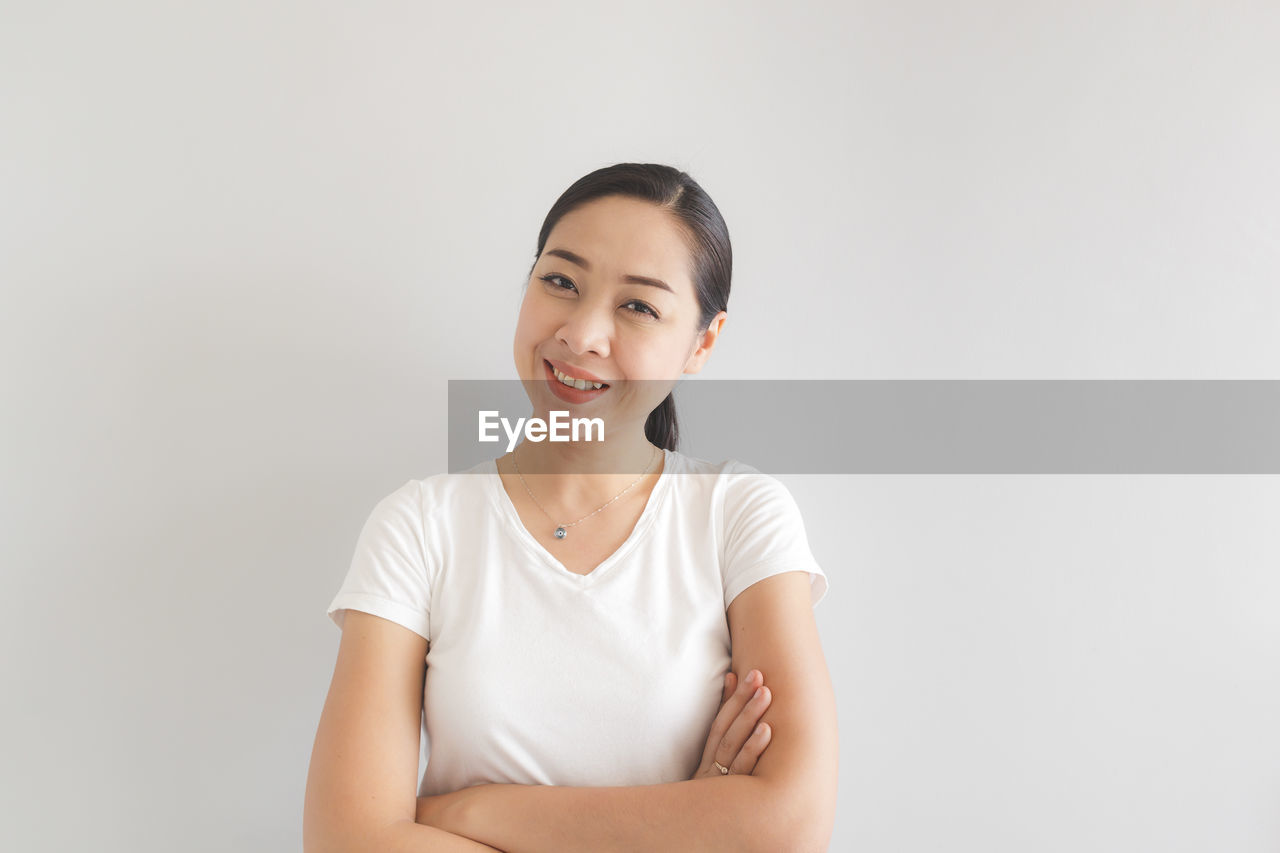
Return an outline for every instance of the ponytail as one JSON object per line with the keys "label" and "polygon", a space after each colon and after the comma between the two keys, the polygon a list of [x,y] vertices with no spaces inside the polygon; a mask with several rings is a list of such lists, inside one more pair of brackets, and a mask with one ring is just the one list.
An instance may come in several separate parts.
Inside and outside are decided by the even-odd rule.
{"label": "ponytail", "polygon": [[647,439],[661,449],[675,451],[678,439],[678,428],[674,398],[671,393],[651,412],[645,424],[645,434]]}

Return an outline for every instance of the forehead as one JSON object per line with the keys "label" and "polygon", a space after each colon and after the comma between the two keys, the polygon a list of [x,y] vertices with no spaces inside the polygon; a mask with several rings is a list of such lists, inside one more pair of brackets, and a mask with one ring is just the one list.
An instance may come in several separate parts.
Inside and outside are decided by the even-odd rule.
{"label": "forehead", "polygon": [[668,283],[677,294],[692,292],[689,249],[681,230],[672,214],[647,201],[614,196],[591,201],[563,216],[552,229],[544,249],[563,248],[582,256],[591,264],[591,274],[609,278],[618,278],[629,274],[658,278]]}

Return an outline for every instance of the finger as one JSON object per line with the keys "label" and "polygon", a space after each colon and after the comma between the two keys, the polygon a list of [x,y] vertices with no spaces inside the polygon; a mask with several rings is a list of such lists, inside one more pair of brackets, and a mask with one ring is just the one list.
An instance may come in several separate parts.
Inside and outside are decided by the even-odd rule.
{"label": "finger", "polygon": [[752,734],[761,717],[766,710],[771,700],[771,693],[767,687],[761,686],[754,693],[717,743],[714,759],[722,765],[731,768],[731,764]]}
{"label": "finger", "polygon": [[728,765],[732,774],[748,775],[753,772],[760,756],[764,751],[771,738],[771,727],[766,723],[760,722],[756,727],[731,765]]}
{"label": "finger", "polygon": [[761,685],[752,695],[717,743],[715,758],[722,766],[731,767],[731,763],[747,743],[771,702],[771,690]]}
{"label": "finger", "polygon": [[[709,765],[711,760],[722,751],[721,744],[732,724],[750,700],[752,693],[762,682],[762,674],[757,670],[752,670],[745,678],[735,684],[735,689],[719,710],[710,729],[706,746],[704,750],[703,763]],[[738,742],[735,746],[734,752],[728,753],[726,757],[731,758],[742,743]],[[721,765],[728,766],[727,761],[721,761]]]}

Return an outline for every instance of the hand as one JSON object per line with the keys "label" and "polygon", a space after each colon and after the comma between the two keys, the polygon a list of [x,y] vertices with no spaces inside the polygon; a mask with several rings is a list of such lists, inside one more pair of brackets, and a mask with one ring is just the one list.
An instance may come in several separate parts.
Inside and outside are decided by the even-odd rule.
{"label": "hand", "polygon": [[[763,674],[753,669],[736,689],[736,675],[731,671],[727,674],[722,705],[711,727],[700,766],[691,778],[718,778],[724,774],[712,763],[716,760],[732,774],[748,775],[752,773],[759,757],[767,746],[771,736],[771,730],[768,724],[758,722],[771,701],[770,691],[763,687]],[[758,687],[760,696],[753,696]]]}

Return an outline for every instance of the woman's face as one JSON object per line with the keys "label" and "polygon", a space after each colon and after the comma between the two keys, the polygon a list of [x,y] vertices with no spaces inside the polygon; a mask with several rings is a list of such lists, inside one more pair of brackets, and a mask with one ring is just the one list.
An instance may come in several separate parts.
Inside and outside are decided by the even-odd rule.
{"label": "woman's face", "polygon": [[[550,233],[525,290],[514,340],[514,363],[539,416],[553,409],[567,410],[580,417],[604,417],[607,435],[623,423],[643,422],[684,373],[696,373],[705,362],[725,314],[716,315],[710,334],[700,328],[689,250],[671,214],[650,203],[628,197],[612,196],[593,200],[563,216]],[[592,378],[607,385],[601,391],[566,388],[551,371],[551,366],[577,379]]]}

